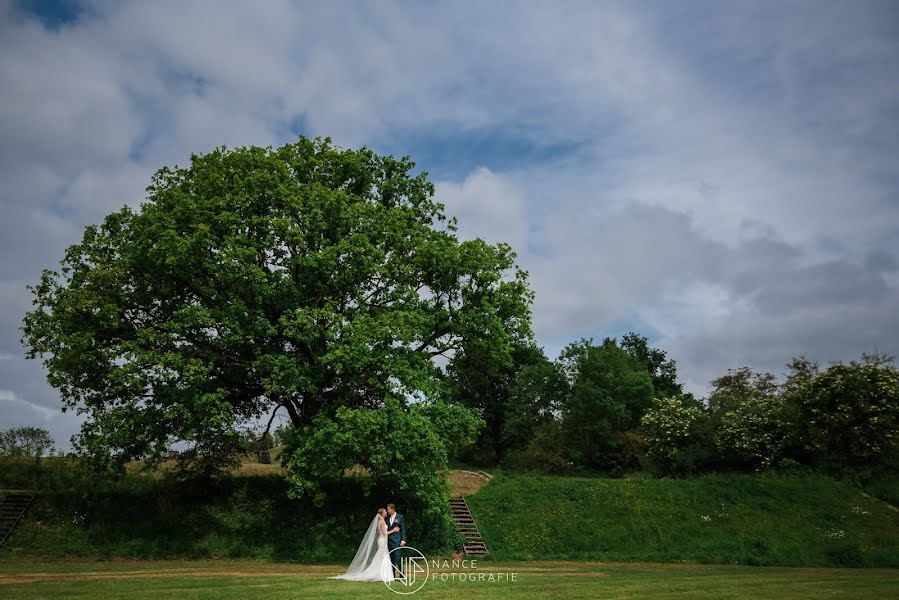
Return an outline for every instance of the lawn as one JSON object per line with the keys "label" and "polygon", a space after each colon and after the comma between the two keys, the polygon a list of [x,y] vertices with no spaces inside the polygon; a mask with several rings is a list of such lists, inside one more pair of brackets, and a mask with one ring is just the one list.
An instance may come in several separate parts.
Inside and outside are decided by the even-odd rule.
{"label": "lawn", "polygon": [[[717,598],[740,599],[789,598],[793,600],[829,598],[878,599],[899,598],[899,570],[763,567],[680,564],[568,562],[502,562],[480,561],[475,568],[443,568],[437,573],[506,573],[510,579],[492,583],[451,580],[429,579],[421,590],[409,597],[462,599],[493,598],[529,598],[638,599],[667,598],[712,600]],[[121,598],[138,599],[244,599],[332,598],[336,599],[397,598],[383,584],[331,581],[326,577],[341,572],[346,566],[307,565],[250,561],[46,562],[7,561],[0,564],[0,597],[7,599],[67,598],[94,599]]]}

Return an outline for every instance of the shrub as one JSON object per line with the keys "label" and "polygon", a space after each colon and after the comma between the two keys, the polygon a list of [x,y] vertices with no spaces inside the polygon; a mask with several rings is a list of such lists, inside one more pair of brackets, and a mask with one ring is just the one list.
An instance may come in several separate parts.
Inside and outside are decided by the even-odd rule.
{"label": "shrub", "polygon": [[895,464],[899,451],[899,371],[889,366],[854,363],[847,365],[839,364],[833,365],[813,379],[799,387],[794,398],[800,413],[800,422],[803,426],[802,443],[811,463],[829,470],[838,469],[842,466],[861,467]]}
{"label": "shrub", "polygon": [[790,425],[787,415],[786,405],[782,397],[770,395],[756,398],[752,398],[738,404],[721,415],[720,424],[715,436],[715,443],[726,464],[733,466],[747,466],[757,470],[766,469],[778,463],[783,456],[784,449],[788,442]]}
{"label": "shrub", "polygon": [[666,473],[680,474],[694,472],[700,469],[710,458],[709,418],[702,405],[689,397],[679,395],[656,399],[653,406],[641,419],[641,428],[647,443],[647,454],[653,467],[657,470]]}

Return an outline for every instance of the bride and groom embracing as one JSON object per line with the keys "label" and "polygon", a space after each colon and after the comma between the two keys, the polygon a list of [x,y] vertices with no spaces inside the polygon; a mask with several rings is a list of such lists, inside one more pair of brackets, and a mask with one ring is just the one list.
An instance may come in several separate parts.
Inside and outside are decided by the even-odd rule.
{"label": "bride and groom embracing", "polygon": [[346,573],[331,578],[359,581],[377,581],[390,582],[397,578],[401,580],[404,578],[402,562],[402,549],[406,544],[406,535],[405,520],[402,514],[397,513],[395,505],[391,503],[385,508],[380,508],[370,524],[356,553]]}

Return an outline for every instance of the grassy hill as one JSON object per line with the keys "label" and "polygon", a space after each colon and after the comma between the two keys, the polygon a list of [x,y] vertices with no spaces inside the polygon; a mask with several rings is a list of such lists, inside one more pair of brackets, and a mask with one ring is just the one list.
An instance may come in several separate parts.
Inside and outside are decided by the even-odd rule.
{"label": "grassy hill", "polygon": [[589,559],[607,561],[689,562],[764,565],[899,566],[899,514],[881,500],[865,497],[850,485],[822,477],[792,478],[744,475],[712,476],[681,480],[631,479],[601,479],[499,474],[468,501],[492,556],[498,559]]}
{"label": "grassy hill", "polygon": [[[483,479],[463,470],[450,474],[456,490],[465,493],[493,557],[500,560],[583,559],[610,561],[689,562],[797,566],[899,566],[899,514],[881,500],[863,495],[853,486],[822,477],[714,476],[683,480],[611,479],[498,474],[478,491]],[[250,460],[229,477],[218,481],[181,483],[162,476],[131,475],[119,481],[100,483],[79,475],[62,459],[37,463],[7,462],[0,464],[0,488],[36,488],[42,491],[23,522],[0,552],[0,557],[109,559],[244,558],[314,562],[349,562],[375,508],[389,498],[389,490],[365,490],[358,477],[331,485],[327,501],[321,505],[287,499],[287,484],[277,466],[253,464]],[[426,553],[446,546],[446,538],[433,538],[414,514],[406,510],[411,536]],[[895,486],[888,482],[880,495],[889,498]]]}

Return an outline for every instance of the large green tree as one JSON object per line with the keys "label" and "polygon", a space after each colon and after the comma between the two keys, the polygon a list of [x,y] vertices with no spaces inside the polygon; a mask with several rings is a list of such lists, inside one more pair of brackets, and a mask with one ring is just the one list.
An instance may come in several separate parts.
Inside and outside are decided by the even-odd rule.
{"label": "large green tree", "polygon": [[639,436],[633,433],[646,411],[650,409],[654,394],[651,377],[644,363],[623,349],[614,340],[606,338],[602,345],[594,345],[590,338],[569,344],[560,355],[559,361],[569,383],[570,391],[562,406],[562,428],[574,462],[590,469],[617,470],[633,468],[635,455],[641,452],[634,446]]}
{"label": "large green tree", "polygon": [[539,430],[551,422],[559,420],[562,408],[570,392],[568,382],[560,365],[547,359],[540,348],[535,358],[530,364],[524,365],[517,375],[512,386],[507,416],[502,429],[503,440],[509,447],[526,448]]}
{"label": "large green tree", "polygon": [[511,352],[499,352],[490,344],[472,344],[455,355],[447,370],[450,397],[455,401],[480,411],[486,424],[480,432],[475,444],[468,448],[459,458],[470,464],[495,465],[500,464],[515,441],[507,436],[506,429],[510,419],[518,418],[514,396],[516,379],[523,370],[547,360],[540,349],[531,339],[518,339],[512,341]]}
{"label": "large green tree", "polygon": [[547,359],[541,350],[533,363],[523,366],[517,375],[511,388],[506,419],[502,428],[503,441],[508,450],[503,465],[512,468],[533,469],[550,472],[564,472],[568,470],[569,463],[561,427],[561,411],[569,396],[570,390],[568,382],[560,364]]}
{"label": "large green tree", "polygon": [[531,291],[509,245],[458,240],[454,220],[446,217],[426,173],[413,174],[414,162],[361,150],[334,148],[329,139],[301,139],[278,148],[223,148],[192,157],[188,166],[157,170],[139,211],[124,207],[85,229],[82,241],[69,247],[58,271],[45,269],[33,290],[35,308],[24,317],[23,338],[30,358],[42,357],[50,383],[60,391],[64,408],[75,409],[87,417],[75,447],[103,462],[145,458],[152,466],[175,440],[192,445],[184,460],[214,461],[231,455],[240,445],[239,425],[285,410],[295,427],[304,428],[336,416],[338,407],[379,409],[387,397],[434,399],[444,382],[435,358],[486,345],[498,356],[509,352],[510,340],[529,337]]}

